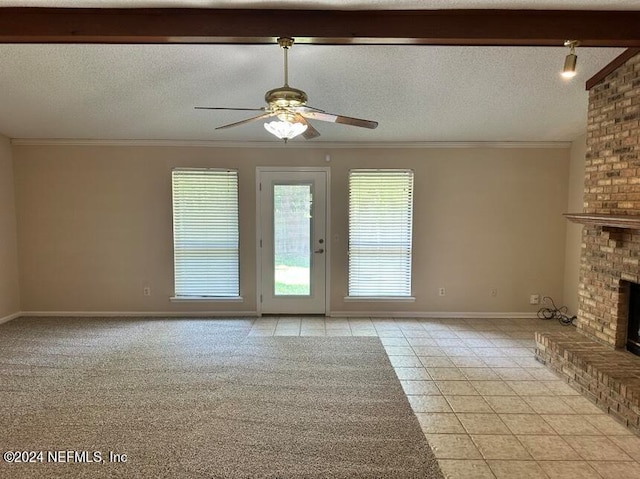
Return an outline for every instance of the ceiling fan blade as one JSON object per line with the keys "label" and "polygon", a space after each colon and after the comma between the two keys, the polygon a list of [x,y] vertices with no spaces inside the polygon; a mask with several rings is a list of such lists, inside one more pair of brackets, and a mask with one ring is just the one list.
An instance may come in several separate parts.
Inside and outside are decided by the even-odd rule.
{"label": "ceiling fan blade", "polygon": [[244,111],[265,111],[267,107],[255,108],[239,108],[217,107],[205,107],[197,106],[193,108],[195,109],[208,110],[223,110]]}
{"label": "ceiling fan blade", "polygon": [[378,126],[378,122],[333,114],[317,111],[305,111],[299,113],[306,118],[329,122],[332,122],[365,128],[374,129]]}
{"label": "ceiling fan blade", "polygon": [[308,123],[307,122],[308,127],[303,134],[304,140],[308,140],[319,137],[321,135],[320,134],[313,126]]}
{"label": "ceiling fan blade", "polygon": [[237,126],[262,119],[271,117],[275,115],[275,113],[271,112],[267,112],[267,113],[243,120],[233,123],[225,125],[215,128],[216,130],[229,128]]}
{"label": "ceiling fan blade", "polygon": [[326,111],[304,104],[306,105],[302,105],[291,107],[288,108],[292,111],[294,111],[299,113],[310,112],[320,112],[324,113]]}
{"label": "ceiling fan blade", "polygon": [[307,140],[315,138],[320,136],[320,133],[308,122],[306,120],[303,116],[299,114],[295,114],[295,119],[299,122],[307,125],[307,129],[303,133],[303,137]]}

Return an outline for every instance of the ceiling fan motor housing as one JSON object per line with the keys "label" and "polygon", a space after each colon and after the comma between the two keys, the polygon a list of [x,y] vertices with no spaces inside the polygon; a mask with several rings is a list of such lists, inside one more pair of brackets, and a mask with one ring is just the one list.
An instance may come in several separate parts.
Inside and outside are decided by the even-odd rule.
{"label": "ceiling fan motor housing", "polygon": [[286,86],[270,90],[265,95],[265,100],[273,109],[294,107],[304,105],[307,100],[307,96],[304,91]]}

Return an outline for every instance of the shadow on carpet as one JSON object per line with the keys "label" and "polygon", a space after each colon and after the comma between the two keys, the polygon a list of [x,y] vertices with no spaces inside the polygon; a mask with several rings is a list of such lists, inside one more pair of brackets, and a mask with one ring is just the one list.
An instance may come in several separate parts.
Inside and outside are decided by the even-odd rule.
{"label": "shadow on carpet", "polygon": [[25,478],[39,477],[216,478],[442,478],[442,474],[378,338],[323,338],[247,337],[251,320],[238,320],[22,318],[0,326],[0,420],[3,428],[0,451],[43,451],[43,456],[21,458],[35,459],[36,463],[0,463],[0,477]]}

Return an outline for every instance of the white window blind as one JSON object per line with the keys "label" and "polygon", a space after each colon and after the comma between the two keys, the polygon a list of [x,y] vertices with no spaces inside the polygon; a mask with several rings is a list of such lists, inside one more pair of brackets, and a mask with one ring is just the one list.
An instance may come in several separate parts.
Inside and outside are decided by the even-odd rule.
{"label": "white window blind", "polygon": [[207,169],[177,169],[172,172],[173,200],[175,297],[239,297],[239,271],[238,192],[238,171]]}
{"label": "white window blind", "polygon": [[376,170],[366,169],[350,170],[349,177],[349,297],[411,297],[411,274],[413,195],[413,170],[388,169]]}

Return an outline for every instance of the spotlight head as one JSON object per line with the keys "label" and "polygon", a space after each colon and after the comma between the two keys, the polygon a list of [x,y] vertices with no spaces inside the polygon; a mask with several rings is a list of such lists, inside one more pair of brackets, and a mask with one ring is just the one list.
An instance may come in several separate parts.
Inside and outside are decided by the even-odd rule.
{"label": "spotlight head", "polygon": [[564,45],[570,48],[570,52],[566,57],[561,75],[566,79],[573,78],[576,74],[577,55],[575,53],[575,47],[580,43],[576,40],[565,40]]}
{"label": "spotlight head", "polygon": [[576,71],[577,57],[575,54],[570,54],[566,56],[562,73],[560,74],[565,78],[572,78],[576,75]]}

